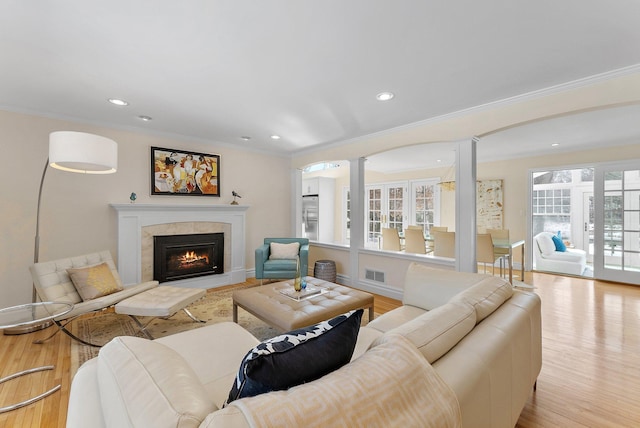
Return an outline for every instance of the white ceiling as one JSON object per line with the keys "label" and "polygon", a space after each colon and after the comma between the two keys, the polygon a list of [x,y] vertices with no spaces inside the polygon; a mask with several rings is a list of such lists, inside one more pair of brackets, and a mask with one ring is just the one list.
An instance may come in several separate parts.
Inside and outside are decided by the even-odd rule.
{"label": "white ceiling", "polygon": [[[629,105],[586,112],[539,121],[500,131],[480,138],[477,147],[477,162],[485,162],[563,152],[570,152],[597,148],[605,146],[613,148],[630,144],[640,144],[640,105]],[[453,165],[455,161],[455,143],[431,143],[404,147],[367,157],[366,168],[385,173],[444,167]]]}
{"label": "white ceiling", "polygon": [[[430,0],[334,0],[312,1],[288,0],[176,0],[43,1],[4,0],[0,1],[0,108],[44,115],[219,144],[231,144],[272,153],[293,154],[325,145],[356,139],[385,130],[631,66],[640,65],[640,2],[629,0],[588,1],[580,0],[496,0],[447,2]],[[540,154],[541,146],[557,140],[563,150],[578,142],[582,147],[596,140],[636,139],[640,131],[630,118],[639,116],[637,106],[598,114],[531,125],[487,137],[479,148],[479,157],[492,150],[506,157],[515,146],[512,139],[534,143],[517,149]],[[393,91],[396,98],[383,104],[374,98],[380,91]],[[117,108],[106,100],[121,97],[131,105]],[[140,114],[154,118],[147,123],[139,119]],[[273,133],[282,137],[278,142],[269,138]]]}

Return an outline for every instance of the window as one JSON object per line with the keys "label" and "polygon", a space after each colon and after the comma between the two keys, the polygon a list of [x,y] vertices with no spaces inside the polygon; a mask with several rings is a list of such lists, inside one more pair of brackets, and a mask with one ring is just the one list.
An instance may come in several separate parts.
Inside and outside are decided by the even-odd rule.
{"label": "window", "polygon": [[558,171],[553,171],[534,174],[534,185],[544,184],[561,183],[572,183],[572,170],[556,170]]}
{"label": "window", "polygon": [[437,185],[438,180],[421,180],[411,182],[411,196],[412,200],[411,213],[409,224],[422,226],[424,232],[428,232],[432,226],[439,224],[439,189]]}
{"label": "window", "polygon": [[343,241],[348,244],[350,241],[350,234],[351,220],[350,222],[351,212],[350,189],[347,187],[343,187],[343,205],[345,208],[343,219],[343,237],[344,237]]}
{"label": "window", "polygon": [[571,189],[567,188],[557,189],[553,189],[533,190],[533,231],[534,235],[543,231],[562,231],[565,238],[570,238],[566,234],[569,232],[567,227],[571,222]]}
{"label": "window", "polygon": [[401,233],[404,227],[404,217],[405,195],[405,188],[401,186],[394,186],[387,189],[388,202],[387,203],[388,223],[388,227],[397,229]]}
{"label": "window", "polygon": [[367,242],[364,244],[377,245],[379,236],[381,235],[382,209],[382,188],[378,187],[379,188],[371,188],[367,190],[367,235]]}

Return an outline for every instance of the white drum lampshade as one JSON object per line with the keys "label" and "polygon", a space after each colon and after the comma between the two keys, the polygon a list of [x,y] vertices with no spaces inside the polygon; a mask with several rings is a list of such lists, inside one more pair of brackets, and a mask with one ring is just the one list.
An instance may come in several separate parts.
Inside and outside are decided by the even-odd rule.
{"label": "white drum lampshade", "polygon": [[54,168],[70,172],[93,174],[107,174],[116,172],[117,168],[117,143],[110,139],[100,136],[81,132],[67,131],[59,131],[50,133],[49,148],[49,165]]}

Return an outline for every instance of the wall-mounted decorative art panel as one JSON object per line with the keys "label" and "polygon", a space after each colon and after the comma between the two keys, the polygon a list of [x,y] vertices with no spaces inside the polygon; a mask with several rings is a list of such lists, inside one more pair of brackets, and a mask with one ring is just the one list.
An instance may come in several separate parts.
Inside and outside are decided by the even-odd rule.
{"label": "wall-mounted decorative art panel", "polygon": [[181,195],[204,196],[220,196],[220,155],[191,152],[180,150],[151,147],[151,195]]}
{"label": "wall-mounted decorative art panel", "polygon": [[478,231],[484,231],[487,229],[503,229],[503,179],[497,179],[495,180],[483,180],[477,181],[477,227]]}

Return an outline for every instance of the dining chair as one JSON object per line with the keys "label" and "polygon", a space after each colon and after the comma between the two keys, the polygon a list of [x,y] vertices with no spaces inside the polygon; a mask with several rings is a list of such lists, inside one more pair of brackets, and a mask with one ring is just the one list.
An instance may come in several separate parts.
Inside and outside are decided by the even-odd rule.
{"label": "dining chair", "polygon": [[401,251],[400,239],[399,237],[398,230],[394,228],[382,228],[382,249],[385,250],[397,251]]}
{"label": "dining chair", "polygon": [[495,261],[501,259],[501,256],[496,254],[494,251],[494,247],[492,237],[489,233],[483,234],[477,234],[476,247],[476,259],[478,263],[484,263],[484,273],[487,273],[487,263],[490,263],[492,266],[492,274],[495,274]]}
{"label": "dining chair", "polygon": [[[508,242],[510,238],[509,233],[509,229],[486,229],[486,233],[490,234],[493,240],[504,240]],[[494,248],[494,254],[502,258],[500,262],[501,276],[503,275],[503,265],[507,266],[509,255],[509,248]]]}
{"label": "dining chair", "polygon": [[431,226],[430,230],[430,234],[431,233],[438,231],[446,232],[448,231],[448,227],[446,226]]}
{"label": "dining chair", "polygon": [[436,231],[433,233],[434,243],[434,256],[453,258],[455,258],[455,232],[441,231]]}
{"label": "dining chair", "polygon": [[405,241],[405,253],[410,253],[427,254],[423,231],[421,227],[416,228],[409,228],[405,229],[404,233]]}
{"label": "dining chair", "polygon": [[444,226],[431,226],[429,230],[429,238],[430,238],[427,242],[427,248],[432,251],[434,250],[434,244],[433,237],[434,232],[440,231],[442,232],[446,232],[448,231],[448,227]]}

